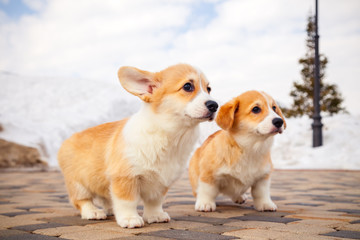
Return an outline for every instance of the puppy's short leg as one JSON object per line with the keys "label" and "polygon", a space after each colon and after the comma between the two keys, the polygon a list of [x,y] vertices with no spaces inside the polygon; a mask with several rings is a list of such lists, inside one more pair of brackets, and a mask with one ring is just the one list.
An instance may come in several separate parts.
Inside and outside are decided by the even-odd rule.
{"label": "puppy's short leg", "polygon": [[254,206],[256,210],[261,211],[276,211],[277,207],[273,202],[271,199],[270,194],[270,175],[266,177],[261,179],[255,183],[252,187],[251,191],[254,201]]}
{"label": "puppy's short leg", "polygon": [[94,220],[95,219],[99,220],[102,219],[106,219],[107,217],[106,213],[101,209],[99,209],[93,204],[92,200],[91,200],[85,199],[87,200],[77,200],[75,201],[78,206],[79,204],[81,211],[81,215],[82,219]]}
{"label": "puppy's short leg", "polygon": [[142,217],[140,217],[137,211],[137,205],[140,198],[139,195],[136,180],[128,177],[120,177],[113,180],[111,184],[111,194],[113,205],[113,209],[115,217],[117,222],[121,227],[128,228],[142,227],[144,224]]}
{"label": "puppy's short leg", "polygon": [[93,197],[90,191],[85,187],[81,184],[77,182],[67,182],[68,192],[69,190],[69,196],[74,206],[81,211],[81,215],[82,219],[106,219],[107,217],[104,211],[100,209],[97,208],[93,203]]}
{"label": "puppy's short leg", "polygon": [[169,222],[171,220],[170,219],[169,215],[165,212],[163,211],[162,204],[162,200],[160,197],[160,199],[144,201],[144,211],[143,218],[146,222],[151,223]]}
{"label": "puppy's short leg", "polygon": [[197,197],[195,206],[195,210],[198,211],[208,212],[215,211],[216,207],[215,199],[219,192],[218,188],[214,185],[203,182],[200,179],[198,186],[197,193]]}
{"label": "puppy's short leg", "polygon": [[112,204],[111,199],[109,199],[102,197],[98,197],[94,199],[94,203],[97,205],[99,205],[103,208],[105,213],[106,213],[107,216],[109,216],[113,215]]}

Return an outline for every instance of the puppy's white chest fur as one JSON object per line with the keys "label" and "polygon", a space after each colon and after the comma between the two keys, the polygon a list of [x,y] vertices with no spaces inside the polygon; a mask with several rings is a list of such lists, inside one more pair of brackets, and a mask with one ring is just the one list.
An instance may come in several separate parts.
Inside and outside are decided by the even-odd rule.
{"label": "puppy's white chest fur", "polygon": [[[257,181],[266,175],[271,172],[272,167],[270,162],[266,160],[266,154],[268,154],[273,141],[272,137],[262,142],[247,144],[239,158],[232,166],[222,166],[217,173],[219,177],[220,181],[220,191],[225,194],[229,194],[235,191],[239,194],[243,193]],[[237,139],[237,142],[244,146],[244,141]]]}
{"label": "puppy's white chest fur", "polygon": [[198,136],[198,126],[179,126],[185,121],[180,121],[173,116],[165,115],[157,115],[155,121],[154,115],[148,107],[144,106],[139,112],[131,117],[125,127],[123,133],[126,144],[125,149],[125,155],[134,169],[134,175],[145,176],[151,176],[152,181],[161,183],[163,186],[168,187],[181,176],[186,165],[186,162]]}

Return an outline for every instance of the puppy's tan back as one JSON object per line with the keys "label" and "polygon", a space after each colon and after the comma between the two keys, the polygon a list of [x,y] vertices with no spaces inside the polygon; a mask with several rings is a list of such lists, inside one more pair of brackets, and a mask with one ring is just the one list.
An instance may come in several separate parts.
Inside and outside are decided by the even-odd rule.
{"label": "puppy's tan back", "polygon": [[[103,124],[75,134],[65,141],[58,152],[58,160],[66,181],[67,187],[69,192],[73,192],[76,196],[77,188],[74,183],[80,183],[96,194],[104,197],[109,198],[108,187],[109,187],[109,183],[105,175],[106,168],[105,159],[106,150],[111,142],[111,140],[115,133],[121,131],[126,122],[126,119],[120,121]],[[77,207],[75,203],[73,204]]]}

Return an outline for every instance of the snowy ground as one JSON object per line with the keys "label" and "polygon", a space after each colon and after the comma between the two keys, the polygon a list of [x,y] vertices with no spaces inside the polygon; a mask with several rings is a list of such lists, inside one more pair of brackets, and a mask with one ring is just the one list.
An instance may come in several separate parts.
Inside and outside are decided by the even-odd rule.
{"label": "snowy ground", "polygon": [[[117,120],[130,115],[140,107],[140,101],[123,90],[119,83],[109,84],[100,81],[81,79],[41,78],[19,76],[0,72],[0,123],[4,129],[0,134],[1,138],[38,148],[48,162],[50,166],[57,166],[56,154],[63,140],[73,133],[101,123]],[[311,120],[306,117],[294,119],[287,119],[287,128],[283,134],[276,136],[272,156],[275,168],[288,169],[360,169],[360,116],[343,115],[323,118],[324,128],[323,132],[324,138],[324,146],[315,149],[311,147],[312,142]],[[215,123],[202,123],[201,128],[201,136],[199,144],[210,134],[217,129]]]}

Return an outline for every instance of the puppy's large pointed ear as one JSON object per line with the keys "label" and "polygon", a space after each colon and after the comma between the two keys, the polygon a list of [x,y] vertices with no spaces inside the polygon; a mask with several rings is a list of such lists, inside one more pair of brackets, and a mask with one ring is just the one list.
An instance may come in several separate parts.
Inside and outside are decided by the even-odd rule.
{"label": "puppy's large pointed ear", "polygon": [[154,90],[158,85],[154,78],[154,73],[149,72],[138,69],[133,67],[129,67],[125,66],[120,68],[118,72],[118,77],[122,85],[127,91],[136,96],[137,96],[141,99],[146,102],[151,102],[151,98]]}
{"label": "puppy's large pointed ear", "polygon": [[239,102],[238,100],[234,98],[221,107],[218,113],[216,118],[216,122],[222,129],[226,130],[230,130],[234,124],[235,114],[237,111],[239,106]]}

